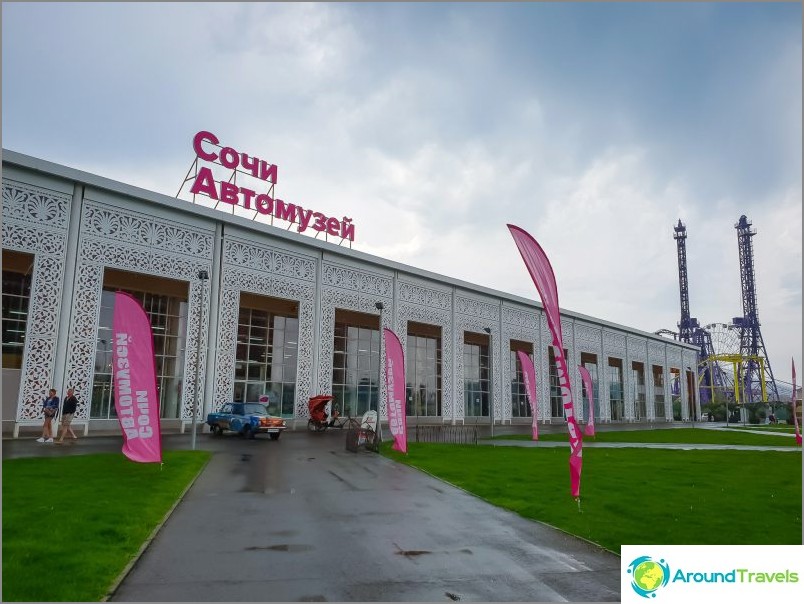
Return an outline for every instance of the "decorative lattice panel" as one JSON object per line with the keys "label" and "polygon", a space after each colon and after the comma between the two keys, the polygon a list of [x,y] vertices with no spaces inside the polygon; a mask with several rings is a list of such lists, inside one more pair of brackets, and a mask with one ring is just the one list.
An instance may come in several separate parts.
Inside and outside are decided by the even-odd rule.
{"label": "decorative lattice panel", "polygon": [[34,261],[19,395],[17,403],[16,421],[38,420],[41,416],[41,403],[49,388],[54,387],[54,367],[61,302],[61,288],[64,278],[67,237],[71,200],[69,195],[3,178],[2,183],[2,248],[34,254]]}
{"label": "decorative lattice panel", "polygon": [[[324,288],[322,294],[321,311],[319,373],[319,388],[323,394],[331,394],[331,389],[333,370],[333,357],[335,310],[339,309],[355,311],[376,315],[380,314],[374,305],[378,301],[382,301],[385,307],[382,313],[380,327],[392,329],[392,316],[393,312],[391,298],[380,299],[376,296],[371,296],[333,288]],[[387,417],[384,378],[380,383],[379,395],[380,403],[380,417]],[[385,349],[384,338],[380,337],[380,349],[381,375],[385,375]]]}
{"label": "decorative lattice panel", "polygon": [[308,417],[307,403],[311,394],[311,389],[315,306],[314,308],[316,263],[313,258],[296,255],[288,251],[238,240],[227,240],[224,245],[223,285],[221,294],[218,348],[214,391],[216,403],[234,400],[234,370],[236,359],[237,325],[241,291],[298,302],[298,314],[299,334],[297,360],[297,384],[294,403],[294,413],[297,418]]}
{"label": "decorative lattice panel", "polygon": [[[196,394],[195,373],[199,336],[208,331],[210,282],[201,283],[197,277],[199,270],[212,271],[213,233],[146,214],[110,206],[86,198],[82,210],[75,297],[67,363],[67,383],[74,388],[79,400],[91,401],[104,268],[112,268],[189,282],[185,360],[180,418],[191,419],[193,401]],[[202,345],[199,359],[199,387],[203,393],[206,370],[206,347]],[[77,418],[88,418],[90,405],[81,405]],[[196,415],[203,413],[200,405]]]}
{"label": "decorative lattice panel", "polygon": [[[503,397],[502,414],[503,421],[510,421],[512,417],[510,385],[516,378],[516,366],[511,361],[511,357],[509,353],[511,340],[517,340],[529,342],[533,345],[533,358],[536,375],[537,401],[539,410],[537,419],[545,419],[545,412],[549,417],[549,411],[545,411],[545,399],[539,396],[539,385],[546,380],[546,376],[540,372],[542,352],[541,339],[539,331],[541,323],[541,311],[518,309],[504,306],[502,311],[503,317],[503,383],[508,387],[505,391],[507,395]],[[549,400],[547,404],[549,409]]]}
{"label": "decorative lattice panel", "polygon": [[[484,328],[491,328],[491,352],[492,386],[498,380],[493,376],[501,376],[501,366],[500,352],[498,343],[501,336],[499,325],[500,321],[500,305],[474,299],[456,296],[455,334],[456,340],[456,363],[455,406],[453,417],[458,420],[463,420],[465,416],[463,347],[465,331],[480,333],[485,333]],[[499,387],[494,387],[492,396],[494,419],[502,418],[502,404]]]}
{"label": "decorative lattice panel", "polygon": [[450,293],[400,281],[398,285],[398,296],[397,321],[395,331],[400,340],[404,354],[407,354],[407,340],[408,322],[412,321],[441,327],[442,365],[441,371],[442,379],[442,419],[451,419],[453,412],[453,336],[451,316],[452,297]]}

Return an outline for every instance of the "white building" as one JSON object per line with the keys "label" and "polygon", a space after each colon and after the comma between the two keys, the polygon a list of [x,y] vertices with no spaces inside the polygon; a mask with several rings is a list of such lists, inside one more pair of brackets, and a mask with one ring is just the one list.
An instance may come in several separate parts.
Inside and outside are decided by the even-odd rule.
{"label": "white building", "polygon": [[[121,288],[141,299],[154,329],[163,430],[184,427],[191,419],[196,383],[202,391],[199,419],[224,402],[270,396],[270,412],[306,424],[308,397],[331,392],[343,414],[359,415],[380,400],[381,417],[385,419],[384,386],[379,379],[381,352],[380,325],[398,333],[406,354],[409,421],[436,423],[531,423],[515,350],[530,353],[536,367],[541,422],[564,422],[545,317],[539,303],[379,258],[307,236],[10,151],[3,150],[2,268],[3,430],[17,434],[22,426],[41,426],[41,402],[51,386],[61,395],[71,386],[82,403],[74,420],[91,430],[117,428],[111,386],[109,341],[112,292]],[[587,417],[577,365],[586,364],[595,380],[596,422],[671,421],[701,416],[695,391],[696,351],[692,346],[569,311],[562,311],[562,326],[578,419]]]}

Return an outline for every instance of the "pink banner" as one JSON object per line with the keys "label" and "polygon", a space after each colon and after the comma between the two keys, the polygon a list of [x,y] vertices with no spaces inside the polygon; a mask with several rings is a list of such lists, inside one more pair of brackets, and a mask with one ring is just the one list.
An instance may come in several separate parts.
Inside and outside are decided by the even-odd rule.
{"label": "pink banner", "polygon": [[516,226],[509,224],[508,227],[510,231],[541,298],[552,337],[552,344],[554,348],[557,372],[568,429],[570,448],[570,460],[569,458],[572,497],[580,497],[580,481],[582,466],[582,437],[574,413],[573,399],[569,381],[569,375],[563,351],[563,346],[557,288],[554,273],[546,255],[538,243],[527,232]]}
{"label": "pink banner", "polygon": [[384,328],[386,371],[386,385],[389,428],[394,440],[392,448],[407,454],[405,398],[406,394],[404,358],[401,344],[395,333],[388,328]]}
{"label": "pink banner", "polygon": [[794,360],[791,358],[792,372],[792,385],[793,389],[792,400],[792,410],[794,419],[795,431],[795,437],[797,445],[802,446],[802,436],[800,430],[797,413],[796,394],[796,374]]}
{"label": "pink banner", "polygon": [[116,413],[121,426],[124,441],[122,453],[135,462],[162,462],[159,409],[152,330],[149,319],[139,302],[129,294],[117,291],[115,297],[112,340],[113,378]]}
{"label": "pink banner", "polygon": [[584,435],[589,436],[595,436],[594,411],[594,393],[592,380],[588,370],[584,366],[579,366],[579,371],[585,387],[589,404],[588,419],[584,432]]}
{"label": "pink banner", "polygon": [[538,440],[538,408],[536,390],[535,386],[536,382],[534,365],[529,356],[524,351],[517,351],[517,355],[522,369],[524,383],[527,396],[530,405],[532,417],[532,440]]}

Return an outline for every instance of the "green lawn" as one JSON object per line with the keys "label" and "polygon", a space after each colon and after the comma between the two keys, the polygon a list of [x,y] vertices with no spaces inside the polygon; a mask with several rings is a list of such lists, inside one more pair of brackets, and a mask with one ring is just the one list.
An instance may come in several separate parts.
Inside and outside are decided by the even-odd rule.
{"label": "green lawn", "polygon": [[164,465],[133,463],[120,454],[102,454],[56,458],[28,458],[3,461],[3,601],[100,601],[118,576],[209,459],[210,453],[202,451],[169,451],[164,453]]}
{"label": "green lawn", "polygon": [[390,449],[390,443],[383,443],[383,454],[399,461],[417,467],[499,506],[531,519],[541,521],[596,543],[619,555],[621,544],[801,544],[802,458],[800,453],[737,451],[696,451],[645,449],[584,449],[580,507],[570,496],[568,450],[563,448],[537,448],[473,446],[410,443],[408,457]]}
{"label": "green lawn", "polygon": [[[695,428],[669,428],[667,429],[641,430],[597,431],[596,437],[584,437],[584,441],[597,442],[660,443],[715,444],[749,445],[764,446],[795,446],[795,439],[772,434],[768,435],[737,431]],[[539,434],[539,441],[568,441],[568,433],[564,431],[559,433]],[[495,440],[531,440],[531,434],[520,434],[507,436],[495,436]]]}

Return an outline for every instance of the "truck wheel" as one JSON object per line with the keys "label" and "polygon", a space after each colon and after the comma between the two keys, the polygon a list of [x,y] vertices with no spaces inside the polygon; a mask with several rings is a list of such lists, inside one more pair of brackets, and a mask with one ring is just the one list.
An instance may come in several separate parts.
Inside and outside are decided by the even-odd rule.
{"label": "truck wheel", "polygon": [[269,435],[271,440],[278,440],[281,434],[282,433],[272,433]]}
{"label": "truck wheel", "polygon": [[244,430],[245,435],[250,439],[254,439],[256,436],[256,432],[254,432],[251,428],[247,426]]}
{"label": "truck wheel", "polygon": [[212,431],[215,436],[222,436],[223,432],[223,428],[219,425],[215,425],[212,427]]}

